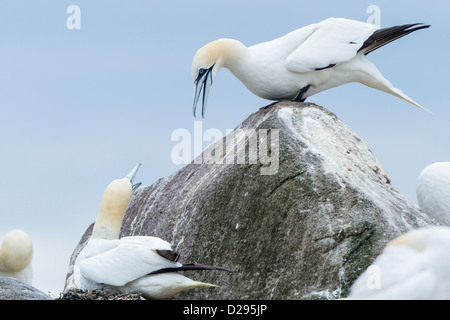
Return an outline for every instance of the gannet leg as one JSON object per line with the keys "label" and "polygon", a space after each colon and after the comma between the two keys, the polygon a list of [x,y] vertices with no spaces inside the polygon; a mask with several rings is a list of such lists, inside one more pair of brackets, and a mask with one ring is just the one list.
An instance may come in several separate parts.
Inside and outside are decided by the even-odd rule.
{"label": "gannet leg", "polygon": [[306,98],[303,98],[304,94],[307,92],[310,87],[310,85],[306,85],[308,86],[303,87],[298,93],[294,99],[291,101],[304,102]]}
{"label": "gannet leg", "polygon": [[268,108],[275,104],[276,104],[280,101],[276,101],[272,103],[271,103],[268,105],[262,107],[258,110],[263,110]]}

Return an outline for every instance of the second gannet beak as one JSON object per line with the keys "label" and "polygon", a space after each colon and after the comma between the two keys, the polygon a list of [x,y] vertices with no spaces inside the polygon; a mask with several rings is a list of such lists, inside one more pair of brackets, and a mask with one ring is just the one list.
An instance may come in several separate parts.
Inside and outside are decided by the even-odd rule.
{"label": "second gannet beak", "polygon": [[195,90],[194,94],[193,109],[193,114],[195,118],[196,116],[197,103],[203,91],[202,100],[202,119],[206,111],[207,101],[208,96],[210,88],[212,84],[212,71],[215,64],[213,64],[210,68],[206,69],[203,68],[199,69],[198,77],[194,82]]}
{"label": "second gannet beak", "polygon": [[130,181],[132,185],[132,191],[133,191],[138,188],[141,184],[142,183],[138,183],[133,185],[133,182],[138,170],[141,165],[141,163],[138,163],[132,170],[125,178],[128,178]]}

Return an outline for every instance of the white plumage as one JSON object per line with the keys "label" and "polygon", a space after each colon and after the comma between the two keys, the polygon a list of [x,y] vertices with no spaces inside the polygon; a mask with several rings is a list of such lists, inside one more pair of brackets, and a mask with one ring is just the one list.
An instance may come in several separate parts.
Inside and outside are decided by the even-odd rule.
{"label": "white plumage", "polygon": [[213,287],[217,285],[192,280],[177,272],[181,270],[229,270],[218,267],[193,264],[183,264],[178,261],[178,254],[172,250],[171,244],[157,237],[145,236],[131,236],[118,238],[123,218],[129,203],[133,189],[132,183],[140,164],[139,163],[127,177],[115,180],[109,184],[104,193],[97,218],[95,222],[91,238],[79,254],[74,264],[73,275],[73,287],[84,290],[93,289],[107,289],[123,293],[141,293],[144,297],[154,299],[163,299],[171,297],[185,290],[200,287]]}
{"label": "white plumage", "polygon": [[390,242],[382,253],[366,271],[362,273],[352,286],[348,299],[371,299],[382,300],[391,299],[401,300],[450,299],[450,227],[429,227],[411,231]]}
{"label": "white plumage", "polygon": [[229,69],[251,92],[265,99],[274,100],[293,99],[301,102],[313,94],[351,82],[358,82],[394,95],[418,107],[423,108],[384,78],[374,65],[366,56],[370,52],[409,33],[429,26],[413,24],[380,29],[371,24],[342,18],[330,18],[315,24],[312,24],[291,32],[277,39],[247,47],[237,40],[229,39],[222,39],[211,42],[198,50],[192,62],[192,75],[195,86],[193,112],[195,117],[198,100],[202,94],[202,117],[205,113],[207,99],[212,81],[219,70],[224,67]]}
{"label": "white plumage", "polygon": [[[164,299],[169,298],[185,290],[202,287],[215,287],[216,285],[194,281],[175,271],[183,270],[183,264],[179,262],[170,260],[160,255],[158,251],[176,255],[168,242],[156,237],[140,236],[130,236],[115,240],[91,239],[79,256],[77,266],[79,273],[79,286],[83,289],[91,289],[106,288],[123,293],[141,293],[144,297],[152,299]],[[151,274],[171,267],[173,272]],[[216,269],[221,268],[210,267]]]}
{"label": "white plumage", "polygon": [[32,241],[28,234],[21,230],[16,229],[9,232],[4,236],[0,249],[0,277],[12,277],[30,285],[32,284],[33,278],[32,267],[31,263],[33,251]]}
{"label": "white plumage", "polygon": [[416,188],[417,200],[422,211],[440,223],[444,225],[450,226],[450,162],[436,162],[423,169],[418,178]]}
{"label": "white plumage", "polygon": [[180,267],[181,263],[171,261],[159,255],[156,250],[172,250],[171,245],[167,242],[155,237],[137,236],[130,236],[115,240],[95,239],[91,239],[83,251],[80,255],[80,259],[79,266],[81,274],[92,282],[108,284],[112,286],[122,286],[140,277],[163,268],[174,267]]}

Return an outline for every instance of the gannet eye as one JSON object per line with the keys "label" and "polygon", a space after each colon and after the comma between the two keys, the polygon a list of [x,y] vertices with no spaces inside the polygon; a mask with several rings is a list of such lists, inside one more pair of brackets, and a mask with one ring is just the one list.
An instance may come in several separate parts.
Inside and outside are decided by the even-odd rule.
{"label": "gannet eye", "polygon": [[207,70],[203,68],[200,68],[199,71],[199,75],[203,75]]}

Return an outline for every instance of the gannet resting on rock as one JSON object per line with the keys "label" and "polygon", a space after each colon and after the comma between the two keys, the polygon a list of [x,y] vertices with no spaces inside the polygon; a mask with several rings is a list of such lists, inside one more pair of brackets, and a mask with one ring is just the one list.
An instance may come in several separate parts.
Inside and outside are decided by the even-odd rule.
{"label": "gannet resting on rock", "polygon": [[21,230],[16,229],[9,232],[4,236],[0,249],[0,277],[13,277],[27,284],[31,285],[33,279],[31,262],[33,250],[32,241],[28,234]]}
{"label": "gannet resting on rock", "polygon": [[370,267],[365,271],[361,275],[352,285],[348,299],[365,299],[384,300],[388,299],[403,300],[425,300],[450,299],[450,227],[439,226],[417,229],[409,232],[391,241]]}
{"label": "gannet resting on rock", "polygon": [[445,225],[450,226],[450,162],[436,162],[423,169],[418,178],[416,188],[416,192],[419,205],[422,211],[440,223]]}
{"label": "gannet resting on rock", "polygon": [[427,25],[410,24],[380,29],[371,24],[342,18],[330,18],[320,22],[303,27],[277,39],[248,47],[234,39],[222,39],[211,42],[198,50],[192,62],[192,75],[195,87],[193,107],[194,117],[200,96],[202,94],[202,117],[204,116],[210,87],[217,72],[224,67],[228,69],[252,92],[259,97],[270,100],[292,99],[300,102],[319,92],[351,82],[359,82],[370,87],[392,94],[418,107],[423,108],[385,79],[366,55],[379,47],[417,30],[430,27]]}
{"label": "gannet resting on rock", "polygon": [[157,237],[145,236],[129,236],[118,239],[123,219],[131,198],[134,178],[140,165],[139,163],[125,178],[112,181],[104,192],[97,218],[94,225],[92,235],[87,244],[79,254],[74,264],[73,277],[76,288],[84,290],[93,289],[107,289],[123,293],[141,293],[145,298],[156,299],[163,299],[171,297],[185,290],[201,287],[215,287],[215,285],[192,280],[177,272],[187,270],[220,270],[231,271],[223,268],[196,264],[183,264],[177,261],[179,256],[172,248],[169,243]]}

